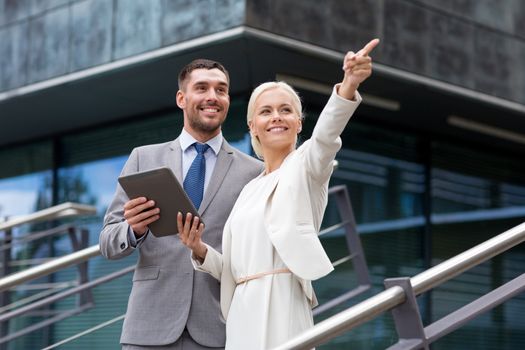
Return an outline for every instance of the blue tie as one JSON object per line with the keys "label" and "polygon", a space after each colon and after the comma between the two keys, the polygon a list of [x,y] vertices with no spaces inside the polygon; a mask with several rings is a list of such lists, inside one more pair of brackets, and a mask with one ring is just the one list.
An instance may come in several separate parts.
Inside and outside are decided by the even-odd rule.
{"label": "blue tie", "polygon": [[193,143],[193,145],[197,151],[197,155],[193,161],[186,175],[183,185],[184,188],[189,197],[192,201],[196,209],[199,208],[203,197],[205,177],[205,172],[206,164],[204,154],[210,146],[206,144]]}

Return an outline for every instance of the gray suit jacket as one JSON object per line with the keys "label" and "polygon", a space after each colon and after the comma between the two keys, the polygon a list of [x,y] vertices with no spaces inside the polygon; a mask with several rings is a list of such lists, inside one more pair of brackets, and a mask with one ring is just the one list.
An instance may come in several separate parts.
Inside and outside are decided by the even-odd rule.
{"label": "gray suit jacket", "polygon": [[[225,343],[225,322],[220,316],[220,287],[218,281],[208,274],[194,270],[190,260],[190,251],[182,244],[176,235],[158,238],[149,233],[137,249],[139,254],[120,343],[140,345],[160,345],[171,344],[179,338],[186,327],[194,340],[202,345],[210,347],[223,347]],[[204,195],[199,212],[206,226],[202,239],[216,249],[221,249],[222,233],[225,222],[240,192],[246,183],[259,174],[264,169],[261,162],[234,149],[224,140],[209,184]],[[129,255],[135,250],[130,244],[128,236],[129,227],[123,216],[123,206],[129,198],[118,184],[113,201],[109,207],[104,220],[104,226],[100,234],[100,248],[102,255],[109,259],[118,259]],[[162,166],[169,166],[182,184],[182,150],[177,139],[171,142],[140,147],[133,150],[122,171],[122,175],[129,174]]]}

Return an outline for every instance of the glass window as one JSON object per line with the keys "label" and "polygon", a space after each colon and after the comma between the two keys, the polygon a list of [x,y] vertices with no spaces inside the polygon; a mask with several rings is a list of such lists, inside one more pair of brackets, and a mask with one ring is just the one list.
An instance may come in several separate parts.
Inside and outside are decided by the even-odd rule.
{"label": "glass window", "polygon": [[[521,223],[525,214],[525,182],[523,178],[525,167],[519,156],[515,158],[510,154],[504,154],[436,141],[433,145],[431,178],[432,190],[432,264],[435,265],[475,246]],[[525,247],[518,246],[464,273],[433,290],[431,294],[432,318],[436,320],[450,313],[516,277],[524,272],[516,266],[522,266],[525,259]],[[524,300],[523,296],[517,296],[503,305],[476,318],[458,330],[440,340],[434,345],[435,349],[445,349],[458,348],[457,344],[471,344],[476,348],[522,348],[525,341],[522,336],[525,327],[519,322],[514,322]]]}

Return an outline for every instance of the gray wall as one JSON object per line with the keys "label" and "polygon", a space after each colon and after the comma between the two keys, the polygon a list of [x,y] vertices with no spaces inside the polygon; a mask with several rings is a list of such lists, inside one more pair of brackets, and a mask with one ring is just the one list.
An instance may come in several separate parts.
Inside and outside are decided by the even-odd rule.
{"label": "gray wall", "polygon": [[245,2],[241,0],[74,0],[0,0],[0,91],[8,90],[116,60],[210,33],[241,25],[244,17]]}
{"label": "gray wall", "polygon": [[358,48],[373,37],[380,37],[383,41],[374,58],[378,62],[404,70],[519,102],[525,103],[525,1],[518,0],[302,0],[251,0],[247,6],[247,25],[341,51]]}
{"label": "gray wall", "polygon": [[162,47],[188,39],[234,27],[243,24],[340,51],[357,48],[373,37],[381,37],[382,43],[375,56],[377,62],[525,104],[525,1],[519,0],[239,0],[0,0],[0,91],[4,91]]}

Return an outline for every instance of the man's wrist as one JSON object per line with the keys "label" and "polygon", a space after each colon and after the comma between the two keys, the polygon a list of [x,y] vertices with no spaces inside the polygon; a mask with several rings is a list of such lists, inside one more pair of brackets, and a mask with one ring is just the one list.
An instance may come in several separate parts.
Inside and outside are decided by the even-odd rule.
{"label": "man's wrist", "polygon": [[146,229],[143,233],[139,233],[134,230],[133,231],[132,229],[133,233],[137,239],[139,239],[145,235],[148,230]]}

